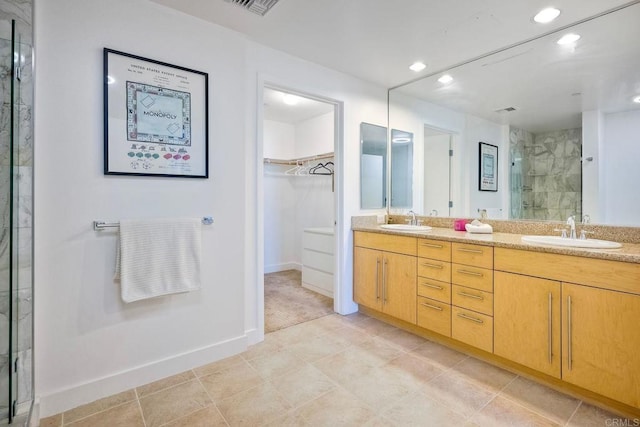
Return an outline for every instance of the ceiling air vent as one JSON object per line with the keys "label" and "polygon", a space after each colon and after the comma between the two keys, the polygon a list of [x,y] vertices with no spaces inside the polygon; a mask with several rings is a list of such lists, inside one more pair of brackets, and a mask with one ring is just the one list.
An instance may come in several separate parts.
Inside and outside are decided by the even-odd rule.
{"label": "ceiling air vent", "polygon": [[223,0],[226,2],[234,4],[243,8],[257,15],[263,16],[280,0]]}
{"label": "ceiling air vent", "polygon": [[514,107],[505,107],[507,108],[502,108],[495,110],[494,111],[498,113],[507,112],[511,112],[516,111],[516,108]]}

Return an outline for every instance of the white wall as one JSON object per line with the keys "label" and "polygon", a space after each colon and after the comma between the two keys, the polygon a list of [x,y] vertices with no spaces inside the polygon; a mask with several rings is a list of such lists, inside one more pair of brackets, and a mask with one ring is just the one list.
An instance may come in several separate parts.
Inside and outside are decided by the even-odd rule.
{"label": "white wall", "polygon": [[[604,178],[601,182],[600,192],[604,194],[604,200],[605,224],[628,225],[636,226],[640,225],[640,200],[637,196],[637,185],[640,181],[640,169],[637,164],[640,157],[640,111],[630,111],[616,114],[608,114],[604,116],[604,142],[602,146],[604,150]],[[590,191],[583,183],[584,192]]]}
{"label": "white wall", "polygon": [[[35,339],[36,395],[41,398],[43,416],[215,359],[239,351],[247,345],[243,317],[245,269],[245,216],[249,214],[244,207],[246,176],[244,162],[247,154],[243,137],[245,79],[237,70],[244,68],[244,40],[212,26],[142,0],[87,1],[83,0],[38,1],[36,2],[36,116],[35,224]],[[193,179],[104,176],[102,170],[102,47],[108,47],[210,73],[210,179]],[[216,223],[203,229],[202,290],[129,304],[122,303],[112,278],[115,256],[116,234],[110,231],[94,232],[92,220],[168,216],[196,216],[213,215]],[[144,36],[140,30],[140,16],[154,25],[145,25]]]}
{"label": "white wall", "polygon": [[[262,145],[257,145],[257,106],[262,80],[276,83],[339,101],[345,126],[337,131],[341,144],[336,188],[343,188],[337,213],[342,225],[336,237],[343,254],[338,260],[342,281],[342,293],[335,298],[340,312],[353,312],[350,217],[359,213],[359,126],[362,121],[384,123],[386,115],[386,90],[251,42],[235,33],[144,0],[57,0],[36,0],[36,60],[35,163],[35,355],[36,371],[35,388],[43,417],[240,351],[260,337],[262,288],[258,272],[262,265],[262,190]],[[210,176],[208,180],[103,176],[102,169],[102,47],[107,47],[210,73]],[[120,302],[118,289],[112,280],[116,240],[114,232],[93,232],[91,222],[97,219],[115,220],[128,217],[176,216],[213,215],[216,222],[203,233],[203,290],[127,305]],[[140,32],[140,16],[148,25]]]}
{"label": "white wall", "polygon": [[269,120],[264,120],[264,158],[287,159],[291,159],[296,157],[295,134],[295,128],[292,124]]}
{"label": "white wall", "polygon": [[296,157],[304,157],[327,153],[334,151],[334,113],[330,112],[295,124],[296,152]]}

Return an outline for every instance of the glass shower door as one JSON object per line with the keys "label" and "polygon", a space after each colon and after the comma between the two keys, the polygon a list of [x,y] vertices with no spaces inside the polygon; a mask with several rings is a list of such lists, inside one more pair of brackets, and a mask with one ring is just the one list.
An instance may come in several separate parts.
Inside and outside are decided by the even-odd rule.
{"label": "glass shower door", "polygon": [[32,397],[32,275],[31,262],[32,254],[31,199],[32,165],[31,122],[32,92],[21,90],[26,79],[31,86],[31,48],[19,30],[16,21],[11,20],[11,34],[0,34],[0,146],[0,425],[12,424],[24,424],[31,407]]}

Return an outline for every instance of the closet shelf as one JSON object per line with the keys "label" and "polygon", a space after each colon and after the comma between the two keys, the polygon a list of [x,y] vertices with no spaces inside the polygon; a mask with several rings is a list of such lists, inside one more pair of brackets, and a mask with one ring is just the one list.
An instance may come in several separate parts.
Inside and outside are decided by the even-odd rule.
{"label": "closet shelf", "polygon": [[264,158],[264,163],[269,164],[294,165],[306,162],[311,161],[326,159],[333,158],[334,156],[334,152],[330,152],[328,153],[320,154],[316,155],[285,160],[286,159]]}

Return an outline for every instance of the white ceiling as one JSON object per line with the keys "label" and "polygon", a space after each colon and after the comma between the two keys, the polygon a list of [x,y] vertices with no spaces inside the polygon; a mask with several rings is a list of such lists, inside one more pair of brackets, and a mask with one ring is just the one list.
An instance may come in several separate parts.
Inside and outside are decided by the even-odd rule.
{"label": "white ceiling", "polygon": [[[233,4],[220,0],[151,0],[155,2],[237,31],[260,43],[325,66],[386,87],[392,87],[415,78],[479,55],[543,33],[628,2],[624,0],[530,0],[523,1],[503,0],[395,0],[281,0],[263,17],[251,13]],[[554,23],[544,25],[533,23],[532,15],[551,4],[563,12]],[[416,60],[424,61],[429,66],[418,75],[407,68]]]}
{"label": "white ceiling", "polygon": [[333,111],[334,108],[332,104],[318,101],[300,96],[296,96],[298,101],[296,105],[287,105],[283,100],[285,93],[281,91],[269,88],[265,88],[263,93],[264,111],[264,119],[271,120],[291,124],[295,124]]}

